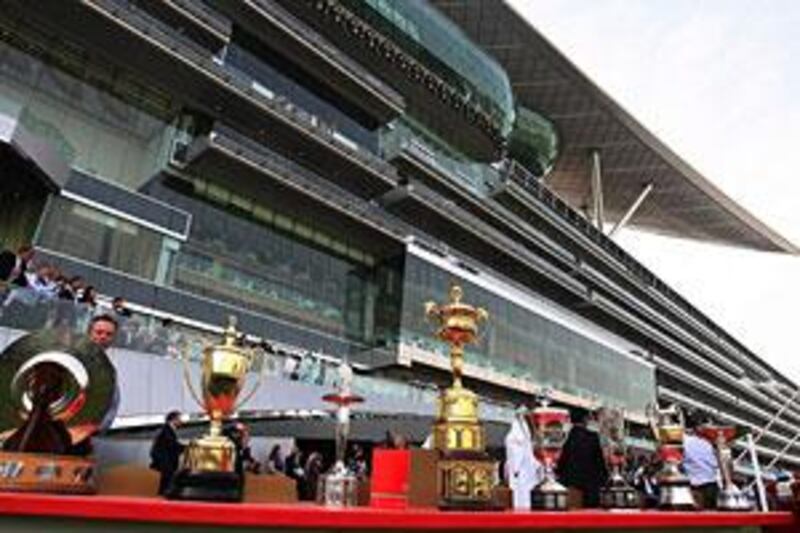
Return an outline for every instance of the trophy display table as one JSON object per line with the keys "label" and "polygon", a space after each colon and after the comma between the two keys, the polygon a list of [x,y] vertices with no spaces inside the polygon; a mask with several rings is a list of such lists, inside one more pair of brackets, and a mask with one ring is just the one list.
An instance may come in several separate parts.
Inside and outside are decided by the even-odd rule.
{"label": "trophy display table", "polygon": [[0,531],[138,531],[221,531],[233,528],[254,528],[279,531],[293,530],[320,531],[399,531],[448,530],[496,531],[501,530],[528,531],[580,531],[607,532],[620,531],[694,533],[742,532],[788,533],[800,530],[798,519],[789,512],[755,513],[723,512],[606,511],[538,512],[488,511],[479,512],[459,511],[443,511],[433,508],[392,509],[368,507],[334,508],[308,504],[229,504],[209,502],[177,501],[101,496],[68,496],[22,493],[1,493],[0,498]]}

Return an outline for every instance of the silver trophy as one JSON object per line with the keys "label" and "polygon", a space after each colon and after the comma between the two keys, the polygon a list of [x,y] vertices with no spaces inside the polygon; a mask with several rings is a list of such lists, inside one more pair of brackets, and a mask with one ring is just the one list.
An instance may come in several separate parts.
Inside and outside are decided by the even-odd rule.
{"label": "silver trophy", "polygon": [[597,417],[601,438],[603,442],[605,460],[609,471],[609,478],[605,486],[600,493],[601,506],[610,509],[638,508],[640,504],[639,492],[629,485],[622,475],[622,470],[626,463],[626,447],[625,440],[626,436],[624,410],[605,407],[599,410]]}
{"label": "silver trophy", "polygon": [[696,429],[697,434],[710,442],[714,447],[721,475],[723,487],[718,494],[716,504],[717,509],[733,511],[747,511],[752,510],[752,505],[749,500],[733,482],[732,469],[732,457],[730,444],[738,437],[737,427],[731,426],[705,424]]}
{"label": "silver trophy", "polygon": [[353,377],[353,371],[347,362],[342,362],[338,369],[339,379],[337,391],[323,396],[323,400],[336,406],[335,462],[332,468],[320,478],[318,494],[318,502],[327,506],[340,507],[356,506],[358,498],[358,477],[348,470],[345,464],[345,456],[350,426],[350,406],[364,401],[363,397],[353,394],[351,388]]}
{"label": "silver trophy", "polygon": [[555,469],[567,438],[570,426],[570,413],[565,409],[549,406],[549,399],[543,398],[540,405],[527,414],[527,419],[534,442],[534,454],[543,466],[544,470],[543,480],[532,490],[532,508],[547,510],[567,510],[567,489],[556,480]]}

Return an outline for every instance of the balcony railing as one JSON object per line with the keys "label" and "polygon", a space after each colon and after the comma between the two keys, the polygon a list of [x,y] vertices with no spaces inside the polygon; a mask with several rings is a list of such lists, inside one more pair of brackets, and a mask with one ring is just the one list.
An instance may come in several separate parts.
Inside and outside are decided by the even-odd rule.
{"label": "balcony railing", "polygon": [[653,290],[715,335],[717,340],[724,340],[729,347],[727,351],[736,359],[751,366],[755,365],[760,368],[748,353],[744,353],[735,346],[736,342],[728,334],[643,265],[592,224],[582,215],[542,183],[541,179],[533,175],[520,165],[513,162],[506,168],[506,178],[520,186],[533,197],[545,205],[567,223],[576,229],[607,253],[640,281]]}

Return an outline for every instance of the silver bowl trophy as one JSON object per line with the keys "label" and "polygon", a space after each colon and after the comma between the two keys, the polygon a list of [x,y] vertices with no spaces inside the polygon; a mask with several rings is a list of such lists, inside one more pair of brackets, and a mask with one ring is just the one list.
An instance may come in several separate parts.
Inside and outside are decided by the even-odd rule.
{"label": "silver bowl trophy", "polygon": [[692,493],[689,479],[682,470],[683,454],[683,444],[685,425],[683,414],[679,407],[672,405],[668,408],[660,409],[652,404],[648,404],[646,413],[652,430],[659,445],[659,454],[663,464],[662,468],[657,475],[657,481],[660,489],[659,500],[659,507],[663,509],[682,510],[691,510],[697,507]]}
{"label": "silver bowl trophy", "polygon": [[734,483],[732,477],[732,455],[730,445],[738,436],[736,427],[709,424],[705,424],[697,428],[697,434],[710,442],[714,447],[722,479],[722,487],[717,495],[716,508],[721,510],[738,511],[747,511],[752,510],[753,506],[751,502]]}
{"label": "silver bowl trophy", "polygon": [[605,486],[600,491],[600,503],[603,508],[613,509],[639,508],[641,503],[638,491],[629,485],[622,475],[622,470],[626,463],[626,447],[625,440],[626,436],[624,411],[620,409],[604,407],[599,410],[598,415],[599,432],[603,442],[604,454],[609,472],[609,478]]}
{"label": "silver bowl trophy", "polygon": [[534,443],[534,454],[544,467],[544,479],[532,490],[532,507],[536,509],[551,510],[565,510],[567,506],[567,489],[557,481],[554,470],[559,458],[568,434],[570,423],[570,415],[568,410],[549,406],[549,400],[546,398],[541,401],[541,405],[530,412],[526,418],[530,428]]}
{"label": "silver bowl trophy", "polygon": [[320,478],[317,494],[318,502],[328,506],[339,507],[357,506],[358,502],[358,477],[348,470],[345,463],[345,456],[350,426],[350,405],[365,401],[362,397],[352,393],[351,388],[353,377],[353,371],[349,364],[343,360],[338,370],[339,380],[337,391],[323,396],[323,400],[336,406],[335,462],[331,469]]}

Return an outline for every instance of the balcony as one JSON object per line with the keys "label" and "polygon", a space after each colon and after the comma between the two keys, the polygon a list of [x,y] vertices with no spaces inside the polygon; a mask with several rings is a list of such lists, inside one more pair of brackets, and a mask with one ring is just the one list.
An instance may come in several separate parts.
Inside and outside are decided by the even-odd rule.
{"label": "balcony", "polygon": [[124,0],[129,3],[134,4],[183,34],[204,47],[214,52],[220,51],[230,40],[232,29],[232,25],[230,21],[200,1],[194,0],[161,0],[157,1],[145,0]]}
{"label": "balcony", "polygon": [[729,360],[723,364],[733,364],[747,370],[762,379],[770,377],[772,373],[752,355],[742,350],[730,336],[634,258],[544,185],[540,180],[518,165],[513,164],[507,169],[505,183],[493,195],[502,205],[526,218],[524,212],[533,213],[559,227],[563,228],[581,248],[592,250],[592,254],[636,285],[644,290],[645,294],[679,321],[693,330],[709,344],[718,348]]}
{"label": "balcony", "polygon": [[376,206],[347,191],[347,187],[352,187],[352,183],[333,183],[272,150],[251,140],[227,126],[218,123],[209,135],[198,138],[189,146],[182,168],[192,174],[219,181],[229,188],[246,197],[263,198],[269,201],[279,198],[282,210],[313,216],[318,223],[332,227],[360,242],[367,242],[381,253],[392,255],[402,250],[401,244],[410,230],[398,221],[392,220]]}
{"label": "balcony", "polygon": [[101,50],[126,68],[149,76],[150,80],[172,94],[179,94],[186,104],[214,117],[222,117],[259,139],[267,140],[282,152],[296,154],[308,165],[324,171],[326,175],[346,176],[361,184],[369,183],[368,187],[353,187],[360,195],[370,197],[383,193],[394,185],[396,173],[393,167],[285,98],[260,85],[251,78],[224,65],[203,48],[132,5],[114,0],[85,0],[81,3],[63,2],[44,3],[34,12],[20,8],[20,16],[35,16],[44,26],[58,19],[59,25],[50,29],[70,40],[76,40],[92,52]]}
{"label": "balcony", "polygon": [[215,0],[214,5],[246,30],[268,46],[296,62],[321,83],[328,86],[350,103],[362,109],[379,124],[385,123],[404,112],[405,102],[402,96],[336,47],[320,34],[297,18],[273,0],[245,0],[233,2],[225,0]]}

